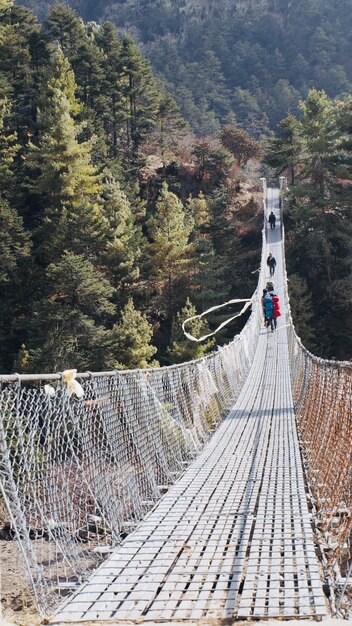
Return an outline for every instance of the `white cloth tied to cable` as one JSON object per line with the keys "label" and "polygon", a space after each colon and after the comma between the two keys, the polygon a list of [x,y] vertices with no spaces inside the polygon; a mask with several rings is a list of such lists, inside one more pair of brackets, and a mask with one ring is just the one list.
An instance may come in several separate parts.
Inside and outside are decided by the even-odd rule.
{"label": "white cloth tied to cable", "polygon": [[76,368],[72,370],[65,370],[62,374],[65,381],[67,385],[67,394],[69,398],[74,394],[79,398],[83,397],[84,393],[83,387],[75,379],[77,372]]}
{"label": "white cloth tied to cable", "polygon": [[[186,319],[182,324],[182,329],[186,337],[192,341],[200,342],[214,335],[224,327],[236,318],[242,315],[249,307],[252,303],[253,298],[248,299],[232,299],[227,302],[220,305],[214,306],[208,309],[202,313],[191,317]],[[189,333],[185,329],[185,325],[191,321],[195,319],[201,318],[210,313],[231,304],[244,303],[245,303],[240,312],[239,312],[227,320],[223,322],[212,332],[199,338],[195,338]]]}

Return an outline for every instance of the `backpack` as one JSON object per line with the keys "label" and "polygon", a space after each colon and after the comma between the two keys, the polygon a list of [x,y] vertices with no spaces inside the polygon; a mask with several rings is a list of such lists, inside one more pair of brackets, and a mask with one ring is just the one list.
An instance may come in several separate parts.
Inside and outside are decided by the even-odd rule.
{"label": "backpack", "polygon": [[278,296],[275,295],[271,298],[273,299],[274,315],[275,318],[281,316],[280,308],[280,304]]}

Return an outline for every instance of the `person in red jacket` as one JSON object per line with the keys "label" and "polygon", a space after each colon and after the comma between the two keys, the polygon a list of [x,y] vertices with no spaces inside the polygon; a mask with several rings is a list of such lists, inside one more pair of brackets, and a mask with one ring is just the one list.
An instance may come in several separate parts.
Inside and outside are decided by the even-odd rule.
{"label": "person in red jacket", "polygon": [[274,293],[272,296],[272,300],[274,309],[273,313],[274,325],[275,330],[277,327],[277,319],[280,315],[281,316],[280,308],[280,304],[278,296]]}

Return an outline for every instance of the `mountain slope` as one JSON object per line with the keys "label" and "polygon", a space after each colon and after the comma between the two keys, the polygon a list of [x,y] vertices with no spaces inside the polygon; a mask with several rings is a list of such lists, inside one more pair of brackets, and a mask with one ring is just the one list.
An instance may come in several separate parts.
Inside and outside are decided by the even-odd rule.
{"label": "mountain slope", "polygon": [[[234,121],[234,113],[239,124],[257,136],[277,126],[278,122],[289,113],[296,113],[298,100],[306,96],[310,88],[324,89],[331,98],[351,91],[352,81],[352,0],[296,0],[292,2],[288,0],[224,0],[220,2],[211,0],[120,0],[113,2],[106,0],[71,0],[70,4],[87,20],[112,20],[120,31],[129,32],[149,59],[157,73],[162,77],[181,108],[181,112],[199,135],[217,132],[221,123]],[[42,0],[24,0],[40,17],[44,19],[48,3]]]}

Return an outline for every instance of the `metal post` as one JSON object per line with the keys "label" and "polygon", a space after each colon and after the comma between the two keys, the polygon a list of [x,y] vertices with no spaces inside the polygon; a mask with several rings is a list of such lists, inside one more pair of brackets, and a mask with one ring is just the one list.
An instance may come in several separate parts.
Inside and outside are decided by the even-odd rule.
{"label": "metal post", "polygon": [[263,202],[264,216],[264,220],[265,238],[267,235],[267,217],[266,213],[267,201],[267,182],[265,177],[261,177],[260,180],[262,184],[263,190]]}

